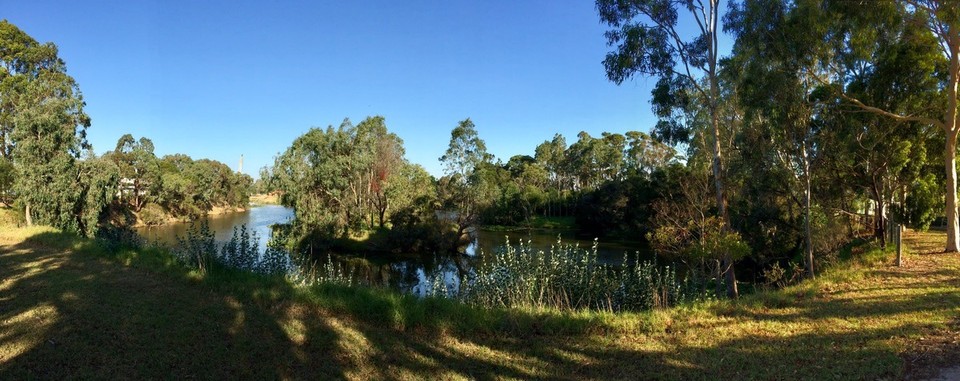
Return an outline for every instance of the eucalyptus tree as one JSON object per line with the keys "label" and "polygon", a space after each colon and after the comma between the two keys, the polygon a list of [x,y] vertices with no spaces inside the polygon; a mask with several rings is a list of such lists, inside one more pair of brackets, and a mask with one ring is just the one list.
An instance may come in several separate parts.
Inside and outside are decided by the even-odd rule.
{"label": "eucalyptus tree", "polygon": [[340,232],[344,235],[348,235],[352,224],[351,218],[357,214],[351,210],[355,205],[351,198],[351,182],[354,177],[354,150],[350,143],[356,130],[349,120],[345,120],[338,129],[330,126],[325,129],[313,128],[296,139],[286,151],[276,158],[273,174],[275,183],[282,192],[281,204],[295,209],[297,222],[310,231],[319,231],[328,236],[332,236]]}
{"label": "eucalyptus tree", "polygon": [[444,167],[446,174],[452,176],[456,175],[460,181],[466,181],[475,173],[475,169],[484,163],[492,161],[492,155],[487,153],[486,145],[484,141],[480,139],[473,122],[468,118],[460,122],[451,132],[451,138],[447,149],[444,155],[439,158]]}
{"label": "eucalyptus tree", "polygon": [[597,140],[585,131],[581,131],[578,135],[578,140],[569,146],[565,152],[565,165],[573,179],[573,190],[578,191],[593,189],[600,185],[601,174],[598,170],[599,155]]}
{"label": "eucalyptus tree", "polygon": [[756,0],[734,5],[725,20],[727,29],[737,37],[730,69],[738,74],[738,94],[747,112],[744,118],[747,128],[762,129],[769,138],[769,145],[776,153],[775,157],[795,181],[789,189],[801,189],[799,200],[803,210],[804,262],[808,278],[815,276],[811,222],[813,203],[812,184],[813,172],[819,151],[818,135],[824,124],[823,85],[814,76],[822,75],[820,42],[826,28],[821,25],[818,1],[797,1],[790,3],[780,0]]}
{"label": "eucalyptus tree", "polygon": [[667,165],[676,157],[676,152],[673,148],[654,139],[645,133],[636,131],[629,131],[625,133],[627,144],[624,154],[624,159],[627,170],[635,173],[635,174],[649,177],[654,171]]}
{"label": "eucalyptus tree", "polygon": [[481,211],[489,200],[491,185],[483,175],[482,171],[484,167],[491,164],[493,156],[487,152],[485,142],[480,138],[472,121],[468,118],[460,122],[452,131],[448,147],[444,155],[439,158],[445,169],[445,175],[438,184],[438,190],[441,201],[445,207],[452,209],[457,227],[457,238],[461,237],[468,229],[478,223]]}
{"label": "eucalyptus tree", "polygon": [[280,202],[295,209],[297,225],[304,237],[310,236],[324,240],[337,237],[350,237],[351,232],[364,228],[364,223],[369,222],[368,229],[379,223],[379,227],[384,227],[392,209],[407,206],[397,203],[405,189],[402,179],[411,172],[404,170],[408,163],[403,157],[404,151],[401,138],[388,131],[383,116],[367,117],[355,127],[347,118],[338,128],[330,126],[325,129],[313,128],[296,139],[288,149],[277,157],[271,170],[261,172],[261,176],[269,176],[269,186],[282,192]]}
{"label": "eucalyptus tree", "polygon": [[114,162],[104,157],[97,157],[91,152],[82,160],[78,161],[77,170],[77,177],[79,196],[77,202],[77,212],[78,228],[88,236],[93,237],[99,232],[101,219],[105,216],[110,205],[116,197],[116,185],[121,176],[119,169]]}
{"label": "eucalyptus tree", "polygon": [[565,138],[560,134],[555,134],[552,140],[546,140],[535,148],[535,158],[538,164],[547,171],[551,186],[548,192],[547,213],[551,215],[563,215],[563,204],[564,192],[567,188],[568,177],[565,165],[565,152],[567,147]]}
{"label": "eucalyptus tree", "polygon": [[365,171],[360,171],[360,181],[354,184],[354,189],[359,189],[361,194],[365,194],[365,198],[370,206],[371,221],[370,226],[374,226],[373,219],[375,215],[380,228],[384,227],[388,212],[391,207],[391,200],[388,187],[398,184],[390,181],[392,177],[399,175],[405,164],[403,142],[397,135],[388,131],[383,116],[367,117],[357,125],[358,145],[358,155],[362,156],[360,164],[366,166]]}
{"label": "eucalyptus tree", "polygon": [[0,21],[0,141],[2,156],[11,160],[15,170],[14,189],[28,225],[33,223],[36,216],[39,222],[70,230],[78,229],[74,208],[79,196],[76,191],[76,160],[87,145],[86,130],[91,120],[84,111],[84,101],[75,80],[66,73],[66,65],[58,56],[57,47],[51,43],[41,44],[7,21]]}
{"label": "eucalyptus tree", "polygon": [[154,153],[154,146],[152,141],[145,137],[135,140],[131,134],[126,134],[119,138],[114,150],[106,154],[116,165],[120,171],[120,178],[116,187],[120,190],[120,197],[123,198],[129,194],[128,202],[134,211],[140,211],[150,197],[151,199],[160,187],[160,179],[159,162]]}
{"label": "eucalyptus tree", "polygon": [[[914,122],[932,126],[944,132],[945,212],[947,223],[947,239],[945,251],[956,252],[960,247],[960,223],[958,219],[957,170],[956,163],[957,139],[960,132],[958,86],[960,82],[960,7],[955,0],[848,1],[837,0],[827,2],[836,13],[830,20],[838,20],[831,43],[836,47],[838,69],[837,86],[841,97],[859,110],[901,122]],[[873,75],[876,63],[882,61],[891,47],[902,43],[907,44],[923,43],[933,48],[936,54],[915,55],[912,65],[903,73],[886,73],[894,76],[898,91],[904,91],[917,97],[925,97],[928,101],[914,103],[917,107],[891,107],[858,97],[850,88],[858,76]],[[908,37],[920,37],[919,42]]]}
{"label": "eucalyptus tree", "polygon": [[[686,137],[691,127],[675,113],[677,107],[683,107],[684,93],[695,92],[706,102],[712,136],[712,170],[717,211],[724,229],[731,229],[724,178],[723,155],[721,148],[720,105],[722,101],[719,77],[719,59],[718,44],[720,0],[597,0],[596,4],[601,20],[611,28],[606,34],[609,46],[615,46],[615,50],[607,54],[604,64],[608,78],[619,85],[636,74],[659,77],[655,91],[669,96],[654,96],[654,108],[660,118],[657,128],[661,136],[680,141]],[[723,263],[728,295],[735,298],[738,294],[732,256],[725,255]],[[693,21],[694,37],[687,39],[679,23],[681,10]]]}

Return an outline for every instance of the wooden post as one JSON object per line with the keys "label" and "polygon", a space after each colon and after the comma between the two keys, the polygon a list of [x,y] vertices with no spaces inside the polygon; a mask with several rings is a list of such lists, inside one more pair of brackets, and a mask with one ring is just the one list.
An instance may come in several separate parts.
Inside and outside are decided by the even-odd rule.
{"label": "wooden post", "polygon": [[902,241],[901,243],[902,236],[902,232],[903,228],[899,223],[895,225],[896,230],[895,235],[896,235],[895,239],[896,245],[896,266],[898,267],[902,266]]}

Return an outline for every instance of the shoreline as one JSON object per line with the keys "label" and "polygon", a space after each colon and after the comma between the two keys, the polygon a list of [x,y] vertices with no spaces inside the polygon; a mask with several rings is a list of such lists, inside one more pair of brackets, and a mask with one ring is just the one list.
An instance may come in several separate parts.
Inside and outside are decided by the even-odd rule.
{"label": "shoreline", "polygon": [[[246,207],[225,207],[217,206],[208,211],[202,216],[200,218],[204,218],[248,211],[256,206],[251,205]],[[191,219],[187,218],[186,219],[178,217],[168,216],[162,224],[145,225],[137,215],[137,222],[130,226],[135,229],[159,227],[180,223],[187,223],[191,222]]]}

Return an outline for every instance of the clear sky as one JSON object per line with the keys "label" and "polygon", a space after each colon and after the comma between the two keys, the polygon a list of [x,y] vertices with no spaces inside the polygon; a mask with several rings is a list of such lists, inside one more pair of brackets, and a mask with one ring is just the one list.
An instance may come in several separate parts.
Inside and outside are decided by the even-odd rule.
{"label": "clear sky", "polygon": [[152,138],[158,155],[178,153],[221,161],[236,169],[240,155],[244,155],[244,172],[253,175],[311,127],[337,126],[346,117],[357,123],[367,116],[384,115],[389,130],[404,139],[407,158],[439,176],[442,172],[438,159],[447,147],[451,131],[461,119],[471,118],[490,152],[505,161],[514,154],[533,154],[534,146],[560,132],[571,144],[581,130],[596,136],[603,132],[648,131],[655,123],[648,100],[655,78],[642,78],[617,86],[607,80],[601,62],[608,49],[593,1],[304,1],[300,2],[246,1],[93,1],[0,0],[0,14],[40,42],[54,42],[84,95],[92,122],[88,137],[98,154],[111,150],[122,133]]}

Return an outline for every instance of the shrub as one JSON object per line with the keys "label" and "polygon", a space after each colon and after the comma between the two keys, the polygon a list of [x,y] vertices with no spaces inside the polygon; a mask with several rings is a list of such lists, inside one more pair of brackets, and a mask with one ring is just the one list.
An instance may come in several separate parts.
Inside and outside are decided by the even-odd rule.
{"label": "shrub", "polygon": [[209,224],[205,221],[199,224],[191,222],[185,237],[177,236],[177,244],[173,252],[176,257],[182,262],[189,266],[197,269],[202,273],[207,271],[212,261],[216,259],[216,245],[213,232],[209,228]]}
{"label": "shrub", "polygon": [[162,207],[156,204],[150,203],[143,207],[139,213],[140,220],[144,225],[151,226],[161,225],[166,222],[168,216]]}
{"label": "shrub", "polygon": [[177,237],[178,244],[174,251],[175,256],[189,266],[204,272],[209,268],[210,264],[215,263],[223,267],[271,275],[289,274],[294,268],[288,253],[283,247],[281,239],[273,239],[269,242],[265,251],[261,254],[259,250],[259,238],[256,232],[247,229],[245,224],[235,228],[232,238],[223,244],[218,251],[213,233],[209,229],[208,223],[205,221],[199,224],[191,223],[184,237]]}
{"label": "shrub", "polygon": [[596,240],[591,250],[582,249],[578,246],[565,245],[559,240],[548,252],[534,251],[527,243],[514,246],[508,241],[489,261],[482,264],[456,290],[434,277],[432,295],[456,298],[466,302],[487,307],[549,307],[564,310],[589,309],[615,311],[634,311],[671,306],[704,295],[697,283],[687,279],[681,280],[677,278],[676,270],[668,266],[660,267],[655,262],[631,261],[625,256],[622,266],[606,265],[598,261]]}

